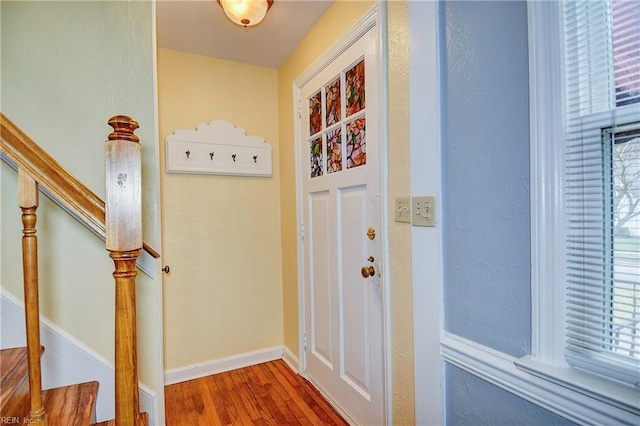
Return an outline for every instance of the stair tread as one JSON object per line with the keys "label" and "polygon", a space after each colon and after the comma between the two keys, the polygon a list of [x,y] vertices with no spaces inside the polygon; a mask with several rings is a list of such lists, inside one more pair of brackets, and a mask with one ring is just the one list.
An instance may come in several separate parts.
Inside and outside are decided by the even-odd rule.
{"label": "stair tread", "polygon": [[[94,415],[95,411],[94,408],[99,386],[97,381],[83,383],[60,387],[47,390],[43,392],[43,403],[47,416],[48,426],[85,426],[91,424],[95,419]],[[23,418],[28,416],[30,408],[30,399],[28,385],[23,387],[22,391],[13,395],[7,409],[2,415],[8,417],[16,417]]]}
{"label": "stair tread", "polygon": [[4,407],[9,398],[14,391],[19,388],[22,382],[26,380],[28,372],[27,355],[27,349],[23,347],[19,348],[2,349],[0,352],[0,371],[2,372],[0,382],[0,407]]}
{"label": "stair tread", "polygon": [[0,415],[3,417],[13,416],[18,413],[21,417],[25,412],[25,406],[27,411],[30,410],[28,406],[30,401],[29,390],[29,380],[25,377],[13,390],[4,401],[0,409]]}
{"label": "stair tread", "polygon": [[[4,349],[0,350],[0,371],[1,375],[0,380],[0,412],[7,412],[7,407],[11,402],[11,400],[16,392],[20,393],[23,392],[26,384],[28,391],[28,352],[26,347]],[[39,350],[41,354],[45,351],[42,345]]]}
{"label": "stair tread", "polygon": [[99,385],[98,381],[93,381],[51,389],[43,392],[43,401],[47,415],[48,426],[84,426],[89,424],[94,421],[95,406]]}
{"label": "stair tread", "polygon": [[[148,426],[149,424],[148,413],[144,412],[139,414],[139,426]],[[115,419],[111,419],[111,420],[101,422],[93,425],[94,426],[116,426]]]}

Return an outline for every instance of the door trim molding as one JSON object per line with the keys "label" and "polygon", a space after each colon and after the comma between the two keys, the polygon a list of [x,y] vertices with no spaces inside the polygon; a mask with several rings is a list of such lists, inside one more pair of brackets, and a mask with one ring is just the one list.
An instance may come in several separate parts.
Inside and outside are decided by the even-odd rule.
{"label": "door trim molding", "polygon": [[441,202],[437,210],[437,228],[415,227],[411,229],[412,253],[414,368],[415,401],[429,401],[429,404],[415,404],[415,424],[446,424],[444,363],[440,351],[440,338],[444,332],[443,265],[443,197],[441,177],[442,104],[441,97],[443,40],[441,36],[443,22],[440,22],[442,4],[438,2],[409,2],[409,23],[410,41],[409,45],[410,139],[410,158],[411,194],[433,194]]}
{"label": "door trim molding", "polygon": [[363,17],[331,46],[308,68],[294,81],[294,89],[300,89],[344,52],[352,45],[371,29],[378,25],[378,16],[380,13],[380,4],[376,4],[373,8],[368,11]]}
{"label": "door trim molding", "polygon": [[380,119],[379,129],[380,133],[380,160],[379,187],[381,195],[380,212],[382,228],[380,233],[382,258],[381,262],[383,271],[382,284],[382,355],[383,363],[382,380],[383,416],[386,420],[386,424],[393,424],[393,409],[390,396],[392,395],[391,335],[389,269],[389,246],[387,237],[388,231],[388,214],[387,209],[388,199],[387,188],[383,183],[387,181],[388,161],[388,116],[387,112],[388,98],[387,87],[388,75],[386,67],[387,59],[386,2],[379,2],[368,11],[301,74],[292,83],[293,99],[294,135],[296,186],[296,214],[298,285],[298,304],[299,354],[298,373],[305,377],[306,359],[303,342],[303,335],[306,329],[305,319],[304,258],[304,245],[301,236],[305,230],[300,226],[303,220],[301,145],[300,133],[301,125],[301,113],[298,101],[301,88],[369,31],[375,28],[376,50],[379,60],[380,87],[378,88],[380,95],[379,115]]}

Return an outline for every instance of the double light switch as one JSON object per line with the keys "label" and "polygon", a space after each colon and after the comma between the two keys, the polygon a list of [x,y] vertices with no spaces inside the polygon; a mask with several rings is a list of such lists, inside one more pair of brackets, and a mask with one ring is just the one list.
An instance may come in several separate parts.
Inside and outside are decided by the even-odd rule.
{"label": "double light switch", "polygon": [[395,222],[401,222],[410,223],[414,226],[436,227],[436,209],[435,196],[415,196],[413,197],[397,197],[395,204]]}

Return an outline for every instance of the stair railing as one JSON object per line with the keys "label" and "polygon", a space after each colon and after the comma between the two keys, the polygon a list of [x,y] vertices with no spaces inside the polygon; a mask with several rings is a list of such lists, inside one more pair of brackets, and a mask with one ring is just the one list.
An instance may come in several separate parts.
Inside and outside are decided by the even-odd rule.
{"label": "stair railing", "polygon": [[137,121],[125,116],[114,116],[108,123],[114,128],[106,143],[106,204],[85,186],[70,174],[0,112],[0,158],[18,171],[18,202],[22,212],[23,234],[22,241],[25,314],[28,359],[30,403],[29,424],[47,425],[47,420],[42,398],[38,279],[38,258],[36,226],[39,191],[43,192],[57,204],[106,241],[106,247],[115,265],[114,273],[116,298],[115,337],[115,421],[117,426],[139,426],[146,423],[139,414],[139,392],[138,388],[135,284],[137,273],[136,262],[142,248],[156,259],[161,256],[142,239],[141,212],[141,161],[139,139],[133,132],[139,127]]}
{"label": "stair railing", "polygon": [[23,233],[22,242],[23,268],[24,295],[27,348],[28,371],[30,400],[30,424],[46,425],[46,416],[42,398],[42,387],[40,358],[41,354],[40,343],[38,272],[38,254],[36,230],[37,211],[39,200],[38,183],[20,168],[18,174],[18,202],[22,212]]}

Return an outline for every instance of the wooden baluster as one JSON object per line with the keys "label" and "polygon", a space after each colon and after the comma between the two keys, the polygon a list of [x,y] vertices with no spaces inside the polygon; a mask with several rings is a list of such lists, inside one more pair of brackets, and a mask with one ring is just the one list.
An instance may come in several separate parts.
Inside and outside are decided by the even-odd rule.
{"label": "wooden baluster", "polygon": [[29,388],[30,392],[30,424],[46,424],[46,417],[42,399],[40,330],[39,315],[38,272],[38,261],[36,229],[36,211],[39,203],[38,185],[24,170],[18,169],[18,200],[22,213],[23,232],[22,243],[25,314],[27,339]]}
{"label": "wooden baluster", "polygon": [[109,120],[109,125],[114,128],[106,143],[106,247],[115,263],[114,273],[116,297],[115,340],[115,419],[117,426],[138,426],[139,408],[137,361],[136,309],[135,294],[136,262],[142,246],[141,201],[141,161],[139,139],[133,132],[139,127],[137,121],[125,116],[115,116]]}

